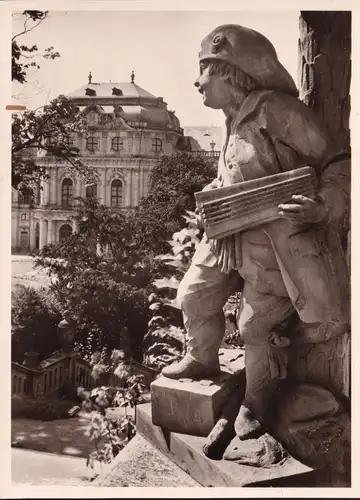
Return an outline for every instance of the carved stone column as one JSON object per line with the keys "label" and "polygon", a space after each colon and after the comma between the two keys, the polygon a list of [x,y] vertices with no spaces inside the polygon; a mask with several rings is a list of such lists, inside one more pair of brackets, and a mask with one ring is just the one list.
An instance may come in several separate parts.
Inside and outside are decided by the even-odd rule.
{"label": "carved stone column", "polygon": [[[299,77],[300,97],[317,115],[326,125],[331,138],[331,154],[350,153],[350,132],[349,125],[350,103],[351,58],[351,11],[302,11],[300,18],[299,61]],[[327,375],[341,387],[342,392],[348,396],[350,392],[350,383],[349,378],[350,368],[349,335],[344,335],[336,345],[336,349],[331,354],[338,364],[329,362],[325,355],[325,362],[317,363],[318,369],[323,365],[324,378]],[[304,366],[311,364],[309,360],[318,347],[315,346],[308,354],[302,356],[302,362]],[[349,229],[349,215],[345,212],[342,231],[346,234]],[[328,364],[338,367],[328,374]]]}
{"label": "carved stone column", "polygon": [[350,134],[349,129],[350,97],[349,93],[351,76],[351,12],[341,11],[302,11],[300,19],[299,62],[299,77],[300,97],[325,123],[333,139],[332,146],[335,152],[350,151]]}

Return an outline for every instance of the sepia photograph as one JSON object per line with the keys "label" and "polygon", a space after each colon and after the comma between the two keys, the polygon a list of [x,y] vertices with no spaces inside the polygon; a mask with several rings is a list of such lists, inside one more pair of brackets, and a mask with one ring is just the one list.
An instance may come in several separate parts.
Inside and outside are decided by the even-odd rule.
{"label": "sepia photograph", "polygon": [[84,486],[90,493],[104,487],[187,488],[223,488],[260,488],[302,488],[351,488],[351,313],[351,140],[352,10],[262,10],[195,10],[138,8],[101,8],[102,1],[74,4],[69,10],[46,3],[48,10],[27,10],[13,2],[9,54],[11,61],[11,102],[6,103],[11,129],[11,210],[11,461],[11,486]]}

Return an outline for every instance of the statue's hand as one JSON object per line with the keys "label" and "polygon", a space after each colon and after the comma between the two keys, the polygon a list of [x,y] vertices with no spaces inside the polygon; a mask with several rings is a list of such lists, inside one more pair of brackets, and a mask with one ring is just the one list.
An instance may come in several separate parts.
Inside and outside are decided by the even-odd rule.
{"label": "statue's hand", "polygon": [[216,179],[214,180],[210,183],[205,186],[204,187],[202,190],[203,192],[208,191],[214,189],[218,188],[217,187],[217,181]]}
{"label": "statue's hand", "polygon": [[294,224],[316,224],[325,222],[327,215],[327,211],[325,206],[319,198],[315,199],[310,198],[300,195],[293,195],[292,198],[295,203],[289,204],[282,204],[278,205],[279,211],[279,215],[284,218],[285,218]]}

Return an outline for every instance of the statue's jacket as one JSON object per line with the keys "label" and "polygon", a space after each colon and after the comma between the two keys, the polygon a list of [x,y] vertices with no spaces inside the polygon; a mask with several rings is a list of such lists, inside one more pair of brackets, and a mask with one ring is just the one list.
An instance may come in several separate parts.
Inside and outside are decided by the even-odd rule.
{"label": "statue's jacket", "polygon": [[[221,187],[306,166],[312,166],[316,171],[319,181],[318,195],[327,207],[327,221],[321,225],[294,226],[284,218],[234,235],[236,245],[240,245],[241,264],[236,268],[244,279],[250,281],[258,292],[290,297],[301,320],[306,323],[346,322],[349,315],[349,273],[340,240],[339,231],[350,197],[350,158],[331,154],[331,144],[323,127],[318,121],[311,109],[296,98],[279,92],[269,91],[256,91],[249,94],[233,120],[225,124],[225,138],[219,160],[216,186]],[[203,241],[198,247],[193,259],[193,263],[212,267],[217,264],[217,257],[212,251],[211,242]]]}

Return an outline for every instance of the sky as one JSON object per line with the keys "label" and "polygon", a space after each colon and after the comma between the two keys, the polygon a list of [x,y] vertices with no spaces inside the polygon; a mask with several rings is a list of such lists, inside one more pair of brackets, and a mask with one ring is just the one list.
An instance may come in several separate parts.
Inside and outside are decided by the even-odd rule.
{"label": "sky", "polygon": [[[204,11],[182,11],[50,11],[48,19],[30,33],[18,38],[18,42],[29,45],[37,44],[40,50],[52,46],[62,56],[54,60],[39,60],[41,69],[29,71],[29,83],[24,85],[13,85],[13,96],[32,109],[38,107],[60,94],[67,94],[87,83],[90,70],[95,82],[108,81],[119,82],[130,81],[131,70],[135,71],[135,83],[158,97],[163,97],[169,109],[175,111],[182,126],[215,126],[223,124],[224,118],[222,112],[203,107],[201,96],[193,85],[198,73],[198,54],[201,40],[218,25],[230,23],[239,24],[256,30],[268,37],[275,47],[280,60],[296,81],[298,49],[299,11],[278,12]],[[13,34],[22,30],[23,17],[15,12],[13,16]]]}

